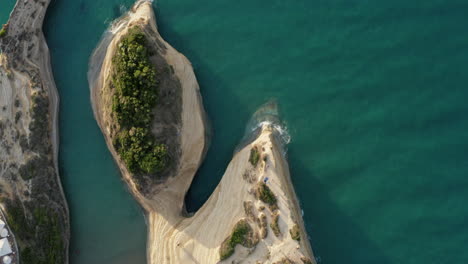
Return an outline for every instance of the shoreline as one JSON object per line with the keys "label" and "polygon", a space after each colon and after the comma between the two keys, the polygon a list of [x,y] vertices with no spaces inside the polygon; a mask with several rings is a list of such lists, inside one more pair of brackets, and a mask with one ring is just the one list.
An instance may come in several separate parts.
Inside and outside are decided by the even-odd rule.
{"label": "shoreline", "polygon": [[[283,157],[282,161],[283,165],[283,177],[279,177],[279,179],[284,181],[282,185],[285,186],[285,190],[289,195],[294,209],[292,210],[295,216],[296,221],[300,228],[301,238],[302,238],[300,243],[307,249],[309,255],[313,257],[315,256],[313,252],[309,238],[307,234],[304,221],[302,216],[300,204],[299,200],[296,193],[293,185],[289,168],[289,164],[286,159],[282,153],[278,153],[278,155],[282,155]],[[282,148],[278,147],[281,144],[278,142],[276,136],[272,136],[272,144],[276,146],[276,151]],[[315,257],[312,261],[315,263],[316,262]]]}

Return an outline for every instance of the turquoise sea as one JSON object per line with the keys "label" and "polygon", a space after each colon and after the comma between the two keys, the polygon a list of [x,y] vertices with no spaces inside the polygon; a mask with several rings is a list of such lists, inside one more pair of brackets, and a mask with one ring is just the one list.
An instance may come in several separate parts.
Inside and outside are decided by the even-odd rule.
{"label": "turquoise sea", "polygon": [[[208,197],[219,181],[252,113],[269,98],[276,98],[292,139],[288,153],[292,178],[303,209],[305,222],[315,254],[324,264],[387,264],[468,263],[468,19],[468,4],[467,0],[385,1],[351,0],[308,0],[280,1],[276,0],[232,1],[159,0],[154,3],[162,36],[192,61],[199,81],[206,109],[213,127],[212,145],[186,199],[189,211],[196,211]],[[126,190],[92,115],[86,76],[89,56],[109,23],[134,2],[130,0],[53,0],[43,28],[51,50],[52,64],[61,99],[60,114],[60,167],[72,218],[71,264],[145,263],[146,228],[142,212]],[[5,21],[12,7],[11,0],[0,0],[0,19]]]}

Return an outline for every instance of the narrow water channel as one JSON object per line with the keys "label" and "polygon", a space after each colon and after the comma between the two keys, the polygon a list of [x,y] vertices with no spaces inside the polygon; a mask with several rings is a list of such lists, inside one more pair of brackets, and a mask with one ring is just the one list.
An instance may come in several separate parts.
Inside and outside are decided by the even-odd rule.
{"label": "narrow water channel", "polygon": [[88,59],[110,21],[119,16],[126,6],[130,6],[132,1],[113,0],[101,1],[63,1],[52,1],[47,13],[44,30],[51,53],[53,71],[60,97],[60,146],[59,155],[60,171],[70,208],[72,235],[70,250],[70,264],[95,264],[146,263],[146,227],[143,213],[126,188],[107,148],[102,135],[93,117],[87,79]]}

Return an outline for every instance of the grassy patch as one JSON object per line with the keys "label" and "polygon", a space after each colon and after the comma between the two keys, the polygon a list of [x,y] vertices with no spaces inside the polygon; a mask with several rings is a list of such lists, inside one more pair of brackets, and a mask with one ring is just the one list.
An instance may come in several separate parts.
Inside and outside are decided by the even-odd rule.
{"label": "grassy patch", "polygon": [[260,154],[257,147],[256,146],[252,148],[250,152],[249,162],[255,167],[257,166],[258,162],[260,159]]}
{"label": "grassy patch", "polygon": [[221,261],[228,258],[233,255],[235,250],[235,246],[238,244],[242,245],[248,248],[252,248],[257,244],[258,240],[255,238],[253,228],[244,220],[240,220],[235,226],[231,234],[222,244],[219,251]]}
{"label": "grassy patch", "polygon": [[281,233],[281,232],[279,228],[278,222],[279,218],[279,214],[276,212],[275,212],[272,217],[272,223],[271,221],[270,226],[274,233],[276,237],[280,237]]}
{"label": "grassy patch", "polygon": [[8,224],[16,236],[20,252],[21,259],[21,263],[26,264],[58,264],[64,262],[64,246],[62,233],[63,231],[59,224],[60,220],[58,214],[44,207],[36,207],[31,215],[26,215],[21,203],[9,201],[6,204],[6,216]]}
{"label": "grassy patch", "polygon": [[277,207],[277,201],[276,197],[269,187],[264,183],[260,183],[258,188],[257,191],[258,196],[260,200],[269,205],[272,210],[276,209]]}
{"label": "grassy patch", "polygon": [[122,38],[113,61],[115,72],[112,81],[115,92],[112,99],[112,109],[114,113],[121,130],[113,140],[114,145],[119,154],[129,170],[133,173],[141,173],[152,174],[162,170],[166,167],[168,161],[167,148],[164,144],[157,144],[151,132],[151,124],[153,117],[152,111],[156,105],[157,95],[157,89],[156,72],[155,67],[151,64],[147,47],[147,39],[141,29],[135,26],[129,30],[128,34]]}
{"label": "grassy patch", "polygon": [[292,239],[299,241],[300,241],[301,237],[300,239],[300,230],[298,225],[296,223],[289,231]]}

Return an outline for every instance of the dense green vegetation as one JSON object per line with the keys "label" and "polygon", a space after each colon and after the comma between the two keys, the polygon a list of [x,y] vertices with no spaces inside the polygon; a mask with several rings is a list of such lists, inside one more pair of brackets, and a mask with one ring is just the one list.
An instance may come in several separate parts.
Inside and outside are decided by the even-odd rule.
{"label": "dense green vegetation", "polygon": [[8,224],[16,236],[21,256],[21,263],[26,264],[56,264],[63,263],[64,259],[63,253],[64,247],[62,233],[59,223],[59,218],[57,214],[48,210],[44,207],[36,207],[33,214],[28,218],[21,204],[17,202],[8,201],[6,205],[6,215]]}
{"label": "dense green vegetation", "polygon": [[259,199],[265,203],[269,205],[272,210],[277,208],[277,200],[275,195],[271,190],[264,182],[260,183],[258,188],[257,191]]}
{"label": "dense green vegetation", "polygon": [[257,147],[253,147],[251,150],[250,154],[249,161],[254,167],[256,167],[260,158],[260,155],[258,150]]}
{"label": "dense green vegetation", "polygon": [[122,38],[113,61],[115,71],[112,82],[115,89],[112,108],[121,129],[115,138],[113,139],[114,145],[122,159],[131,173],[154,173],[161,170],[165,167],[168,160],[167,149],[165,145],[156,143],[151,132],[152,110],[156,106],[157,92],[156,70],[149,60],[149,52],[147,46],[147,40],[143,32],[137,27],[130,29],[127,35]]}
{"label": "dense green vegetation", "polygon": [[253,238],[253,231],[251,227],[245,220],[240,220],[235,226],[231,234],[222,244],[219,251],[221,260],[224,260],[230,257],[234,253],[236,244],[239,244],[244,246],[250,248],[254,247],[258,241]]}

